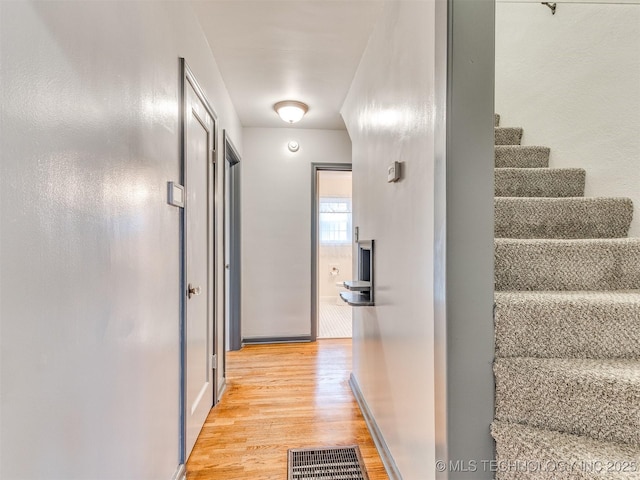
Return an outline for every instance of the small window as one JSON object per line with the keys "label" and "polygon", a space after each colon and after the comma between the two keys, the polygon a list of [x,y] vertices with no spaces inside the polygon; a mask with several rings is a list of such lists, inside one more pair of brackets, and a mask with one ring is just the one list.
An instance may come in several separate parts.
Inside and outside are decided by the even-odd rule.
{"label": "small window", "polygon": [[339,245],[350,244],[352,241],[352,221],[351,198],[341,198],[321,197],[319,200],[319,236],[320,244],[327,245]]}

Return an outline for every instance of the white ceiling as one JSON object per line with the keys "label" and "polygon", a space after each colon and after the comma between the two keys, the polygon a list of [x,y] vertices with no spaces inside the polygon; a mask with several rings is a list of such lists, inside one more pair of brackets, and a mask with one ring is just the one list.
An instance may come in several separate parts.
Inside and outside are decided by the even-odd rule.
{"label": "white ceiling", "polygon": [[192,2],[208,40],[242,124],[246,127],[288,127],[273,110],[273,104],[282,100],[299,100],[309,105],[309,113],[294,127],[324,129],[345,129],[339,112],[371,32],[381,12],[383,2],[377,0],[202,0]]}

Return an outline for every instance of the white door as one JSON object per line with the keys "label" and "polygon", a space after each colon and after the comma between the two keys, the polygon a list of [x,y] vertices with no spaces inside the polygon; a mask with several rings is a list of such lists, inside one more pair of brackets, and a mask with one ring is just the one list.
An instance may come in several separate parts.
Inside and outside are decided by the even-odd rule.
{"label": "white door", "polygon": [[185,246],[186,264],[185,279],[186,311],[184,339],[185,405],[185,460],[189,457],[199,433],[213,404],[214,378],[212,368],[214,326],[213,321],[213,290],[210,277],[211,269],[212,215],[214,211],[210,194],[209,176],[212,170],[214,131],[214,121],[191,84],[186,81],[186,109],[185,113],[186,131],[185,185],[186,189],[185,216]]}

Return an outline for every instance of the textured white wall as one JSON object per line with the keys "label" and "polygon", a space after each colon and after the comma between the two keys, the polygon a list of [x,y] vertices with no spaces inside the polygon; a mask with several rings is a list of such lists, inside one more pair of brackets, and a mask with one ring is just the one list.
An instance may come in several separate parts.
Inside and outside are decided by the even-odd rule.
{"label": "textured white wall", "polygon": [[[244,157],[241,163],[242,173],[241,201],[242,217],[242,338],[309,336],[311,331],[311,163],[351,163],[351,143],[345,130],[314,130],[283,128],[245,128],[243,132]],[[289,140],[297,140],[300,145],[299,151],[293,154],[286,149]]]}
{"label": "textured white wall", "polygon": [[[433,290],[434,188],[435,2],[398,1],[389,3],[369,42],[342,111],[353,145],[354,225],[360,226],[360,239],[375,239],[375,307],[354,308],[353,372],[404,480],[421,480],[432,477],[435,471],[434,380],[434,311]],[[392,184],[387,183],[387,166],[394,161],[402,162],[402,181]]]}
{"label": "textured white wall", "polygon": [[503,126],[524,126],[523,144],[544,145],[551,147],[551,167],[584,167],[587,171],[586,196],[626,196],[632,199],[636,208],[630,235],[640,237],[640,1],[633,4],[594,4],[558,3],[557,13],[552,16],[549,9],[539,3],[496,3],[496,112],[501,114]]}
{"label": "textured white wall", "polygon": [[196,16],[184,2],[26,2],[0,2],[1,90],[0,184],[2,241],[0,251],[1,396],[0,477],[8,479],[62,478],[67,479],[170,479],[178,464],[179,210],[166,204],[167,180],[179,180],[180,137],[179,120],[179,57],[184,55],[217,111],[221,127],[229,130],[236,145],[241,146],[241,128]]}

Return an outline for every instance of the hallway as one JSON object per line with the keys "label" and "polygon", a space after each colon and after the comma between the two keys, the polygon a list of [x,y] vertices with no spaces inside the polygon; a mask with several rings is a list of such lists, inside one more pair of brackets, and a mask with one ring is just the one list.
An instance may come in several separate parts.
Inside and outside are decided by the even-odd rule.
{"label": "hallway", "polygon": [[383,480],[388,478],[348,383],[351,366],[351,340],[339,339],[307,343],[245,346],[242,350],[227,355],[227,389],[218,406],[211,411],[187,464],[187,479],[280,480],[286,478],[288,448],[359,445],[370,480]]}
{"label": "hallway", "polygon": [[[0,152],[0,363],[0,479],[185,480],[185,459],[190,457],[189,478],[284,478],[287,448],[360,443],[372,478],[386,477],[348,384],[349,371],[362,396],[391,479],[432,480],[441,458],[494,458],[488,426],[493,418],[493,148],[495,0],[405,1],[135,1],[107,2],[26,0],[0,2]],[[353,339],[250,347],[226,359],[227,333],[250,345],[262,341],[306,342],[318,335],[312,311],[312,174],[315,165],[350,165],[354,176],[348,244],[361,243],[364,272],[356,277],[338,264],[345,280],[369,276],[375,305],[353,309]],[[293,125],[276,110],[282,102],[303,103],[304,118]],[[338,286],[331,267],[324,269],[332,295]],[[210,404],[222,402],[209,416]]]}

